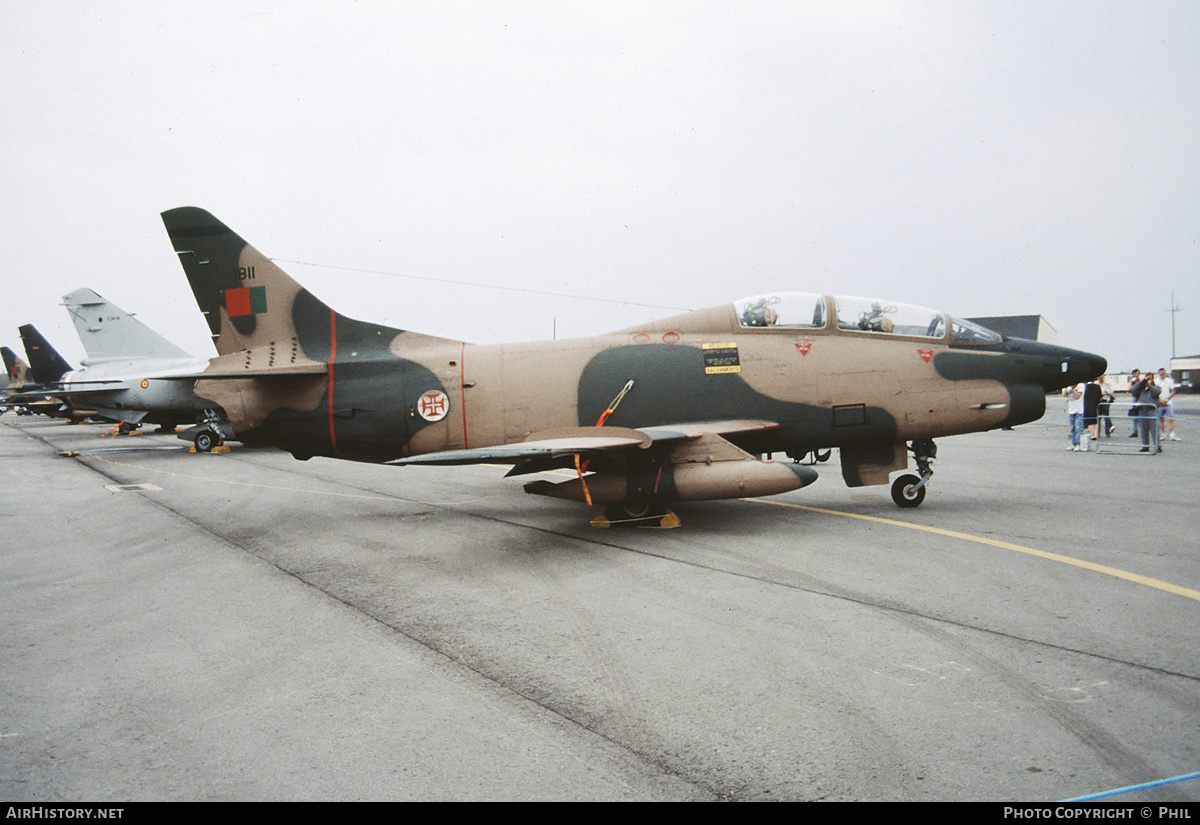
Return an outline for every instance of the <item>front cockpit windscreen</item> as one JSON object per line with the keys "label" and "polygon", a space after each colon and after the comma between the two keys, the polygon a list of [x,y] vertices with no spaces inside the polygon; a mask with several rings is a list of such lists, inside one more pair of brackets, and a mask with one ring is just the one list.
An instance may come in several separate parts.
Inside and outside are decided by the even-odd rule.
{"label": "front cockpit windscreen", "polygon": [[952,341],[956,343],[995,343],[1002,340],[999,334],[978,324],[958,318],[951,318]]}
{"label": "front cockpit windscreen", "polygon": [[866,298],[839,296],[835,298],[838,329],[940,339],[946,336],[946,316],[942,313],[918,306]]}
{"label": "front cockpit windscreen", "polygon": [[825,298],[817,294],[789,292],[757,295],[734,303],[740,326],[749,328],[758,327],[787,328],[824,328],[826,320]]}

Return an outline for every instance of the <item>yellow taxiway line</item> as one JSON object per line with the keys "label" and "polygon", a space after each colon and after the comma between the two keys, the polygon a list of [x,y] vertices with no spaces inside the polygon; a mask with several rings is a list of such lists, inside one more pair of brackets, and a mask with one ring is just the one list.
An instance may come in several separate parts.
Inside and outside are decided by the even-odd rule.
{"label": "yellow taxiway line", "polygon": [[1025,554],[1068,565],[1074,566],[1157,589],[1200,602],[1200,591],[1183,587],[1120,569],[1030,547],[974,535],[891,519],[759,498],[748,498],[743,500],[848,518],[858,519],[930,533],[964,541],[987,545]]}
{"label": "yellow taxiway line", "polygon": [[[747,498],[741,500],[848,518],[858,519],[925,532],[965,541],[997,547],[1081,568],[1147,586],[1200,602],[1200,591],[1183,587],[1127,571],[1029,547],[979,536],[891,519],[759,498]],[[336,497],[372,500],[391,500],[426,506],[438,506],[439,502],[430,502],[387,495],[351,494],[312,490],[296,490],[285,487],[238,482],[226,479],[216,479],[183,473],[161,470],[152,470],[161,474],[248,487],[256,487]],[[91,456],[105,463],[131,465],[98,456]],[[561,473],[573,477],[574,473]]]}

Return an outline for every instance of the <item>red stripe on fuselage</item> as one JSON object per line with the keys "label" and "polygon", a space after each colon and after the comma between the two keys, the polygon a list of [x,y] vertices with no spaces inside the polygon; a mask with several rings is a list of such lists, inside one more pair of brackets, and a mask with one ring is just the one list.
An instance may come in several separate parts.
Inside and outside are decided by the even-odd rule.
{"label": "red stripe on fuselage", "polygon": [[337,446],[334,424],[334,364],[336,357],[337,346],[336,335],[336,313],[330,308],[330,333],[331,345],[328,366],[328,401],[329,431],[332,450],[338,457],[342,457]]}
{"label": "red stripe on fuselage", "polygon": [[465,341],[462,345],[460,359],[460,403],[463,426],[463,449],[469,449],[468,438],[467,415],[465,400],[466,379],[465,381]]}

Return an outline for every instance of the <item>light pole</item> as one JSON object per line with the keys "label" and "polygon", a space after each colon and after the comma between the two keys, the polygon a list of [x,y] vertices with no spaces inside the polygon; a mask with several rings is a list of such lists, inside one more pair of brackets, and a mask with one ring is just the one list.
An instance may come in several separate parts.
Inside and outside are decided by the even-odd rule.
{"label": "light pole", "polygon": [[1173,361],[1176,356],[1175,329],[1175,314],[1180,311],[1180,307],[1176,303],[1174,297],[1174,293],[1172,290],[1171,295],[1171,308],[1165,311],[1171,312],[1172,344],[1172,353],[1171,357]]}

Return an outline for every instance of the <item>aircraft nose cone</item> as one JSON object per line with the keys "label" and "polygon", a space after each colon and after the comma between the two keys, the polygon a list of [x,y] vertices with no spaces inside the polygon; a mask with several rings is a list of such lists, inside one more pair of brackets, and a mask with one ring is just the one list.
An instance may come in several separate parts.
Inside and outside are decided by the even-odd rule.
{"label": "aircraft nose cone", "polygon": [[1107,371],[1107,360],[1101,356],[1077,350],[1067,350],[1063,361],[1064,377],[1064,386],[1089,381],[1102,375]]}
{"label": "aircraft nose cone", "polygon": [[1005,349],[1013,355],[1018,369],[1019,383],[1040,384],[1047,393],[1096,378],[1107,370],[1107,360],[1101,356],[1056,345],[1015,338],[1005,340]]}

